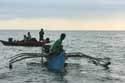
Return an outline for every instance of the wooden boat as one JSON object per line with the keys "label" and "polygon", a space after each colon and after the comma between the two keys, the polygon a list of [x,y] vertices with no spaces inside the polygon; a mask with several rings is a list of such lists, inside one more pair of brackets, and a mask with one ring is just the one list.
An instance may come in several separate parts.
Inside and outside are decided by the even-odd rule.
{"label": "wooden boat", "polygon": [[39,47],[43,45],[44,43],[45,42],[33,41],[29,41],[25,42],[21,41],[14,42],[10,42],[2,40],[0,40],[1,43],[6,46],[30,46]]}

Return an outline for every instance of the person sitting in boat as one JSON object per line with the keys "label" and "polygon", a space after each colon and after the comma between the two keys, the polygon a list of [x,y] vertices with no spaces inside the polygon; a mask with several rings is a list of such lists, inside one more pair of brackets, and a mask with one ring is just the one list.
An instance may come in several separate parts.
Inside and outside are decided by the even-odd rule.
{"label": "person sitting in boat", "polygon": [[41,31],[39,33],[39,38],[40,36],[39,41],[43,41],[44,39],[44,30],[42,28]]}
{"label": "person sitting in boat", "polygon": [[28,40],[28,39],[25,34],[24,37],[23,42],[27,42]]}
{"label": "person sitting in boat", "polygon": [[47,37],[44,42],[46,43],[50,43],[50,39]]}
{"label": "person sitting in boat", "polygon": [[13,42],[13,38],[8,38],[8,42],[12,43]]}
{"label": "person sitting in boat", "polygon": [[27,35],[28,41],[31,41],[32,38],[30,32],[28,32]]}
{"label": "person sitting in boat", "polygon": [[53,70],[56,71],[54,70],[58,71],[62,70],[64,68],[65,60],[64,51],[62,47],[62,42],[65,38],[66,35],[63,33],[62,33],[59,39],[56,41],[54,43],[50,49],[50,51],[47,61],[47,65],[50,70]]}
{"label": "person sitting in boat", "polygon": [[50,43],[50,39],[47,37],[44,41],[44,46],[43,46],[45,53],[49,53],[51,45],[47,43]]}

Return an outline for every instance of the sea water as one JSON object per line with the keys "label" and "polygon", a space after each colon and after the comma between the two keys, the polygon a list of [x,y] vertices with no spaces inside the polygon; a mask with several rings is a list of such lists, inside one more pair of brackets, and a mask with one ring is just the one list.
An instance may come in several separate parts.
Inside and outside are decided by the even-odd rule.
{"label": "sea water", "polygon": [[[40,59],[29,59],[18,62],[13,64],[13,69],[9,69],[8,66],[10,58],[15,55],[21,53],[37,53],[41,52],[41,48],[39,47],[28,47],[4,46],[1,42],[0,45],[0,83],[125,83],[125,31],[45,31],[45,35],[44,38],[50,37],[50,40],[55,40],[59,38],[61,33],[66,33],[66,38],[63,43],[65,51],[68,53],[69,52],[81,52],[88,55],[95,57],[107,57],[111,58],[111,64],[109,69],[107,70],[100,66],[97,66],[91,63],[91,62],[84,58],[71,58],[66,61],[70,64],[66,67],[67,73],[63,74],[59,74],[48,71],[45,67],[40,65]],[[7,40],[8,42],[8,38],[12,37],[14,41],[15,40],[21,40],[23,39],[23,35],[27,34],[27,32],[31,32],[32,37],[35,37],[38,41],[39,37],[39,31],[37,30],[0,30],[0,40]],[[35,64],[29,64],[31,63],[37,63]]]}

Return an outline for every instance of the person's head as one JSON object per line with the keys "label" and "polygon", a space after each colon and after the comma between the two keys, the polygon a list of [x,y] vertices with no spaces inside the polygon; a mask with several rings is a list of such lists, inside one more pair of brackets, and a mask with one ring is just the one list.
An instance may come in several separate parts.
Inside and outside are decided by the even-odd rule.
{"label": "person's head", "polygon": [[30,32],[28,32],[28,35],[30,35]]}
{"label": "person's head", "polygon": [[43,31],[43,29],[40,30]]}
{"label": "person's head", "polygon": [[64,34],[66,33],[62,33],[60,37],[61,40],[64,40],[66,35]]}
{"label": "person's head", "polygon": [[24,35],[24,38],[26,38],[26,35]]}
{"label": "person's head", "polygon": [[50,40],[47,36],[46,41],[47,44],[48,42],[49,44]]}

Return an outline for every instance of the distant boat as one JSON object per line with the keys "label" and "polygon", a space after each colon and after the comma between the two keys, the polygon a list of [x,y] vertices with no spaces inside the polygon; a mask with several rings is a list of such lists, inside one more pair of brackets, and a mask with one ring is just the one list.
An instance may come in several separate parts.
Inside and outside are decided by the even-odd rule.
{"label": "distant boat", "polygon": [[2,40],[0,40],[1,43],[6,46],[30,46],[39,47],[43,45],[44,43],[45,42],[36,41],[38,42],[34,41],[30,41],[24,42],[20,41],[14,42],[10,42]]}

